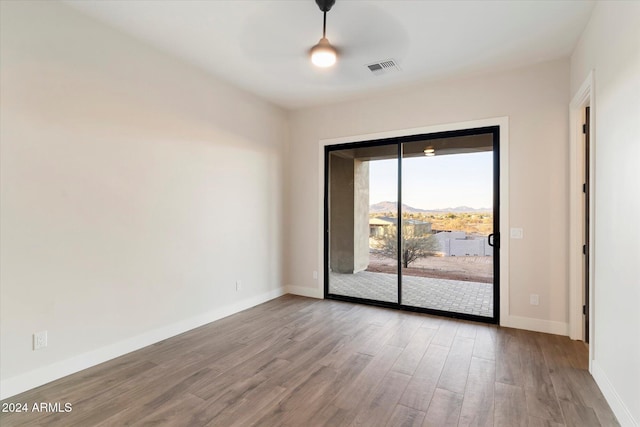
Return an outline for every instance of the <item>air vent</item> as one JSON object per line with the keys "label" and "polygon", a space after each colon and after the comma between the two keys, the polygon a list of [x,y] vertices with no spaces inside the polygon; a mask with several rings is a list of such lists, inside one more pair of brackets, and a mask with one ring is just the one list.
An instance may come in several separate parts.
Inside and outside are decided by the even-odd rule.
{"label": "air vent", "polygon": [[382,61],[366,65],[367,68],[375,75],[381,75],[401,71],[399,67],[396,62],[392,59]]}

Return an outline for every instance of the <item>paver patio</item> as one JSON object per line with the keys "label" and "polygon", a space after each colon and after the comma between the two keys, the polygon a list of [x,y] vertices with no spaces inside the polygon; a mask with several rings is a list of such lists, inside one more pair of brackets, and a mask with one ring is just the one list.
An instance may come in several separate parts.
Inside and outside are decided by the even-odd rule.
{"label": "paver patio", "polygon": [[[493,317],[493,285],[486,283],[408,276],[403,276],[402,281],[403,294],[402,303],[405,305],[489,317]],[[364,271],[354,274],[348,274],[330,273],[330,293],[340,295],[390,302],[397,302],[397,276],[393,274]]]}

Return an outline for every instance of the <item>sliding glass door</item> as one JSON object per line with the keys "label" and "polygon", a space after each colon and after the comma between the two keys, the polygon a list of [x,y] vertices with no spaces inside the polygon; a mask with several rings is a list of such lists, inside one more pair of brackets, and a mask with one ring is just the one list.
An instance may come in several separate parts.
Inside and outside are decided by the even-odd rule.
{"label": "sliding glass door", "polygon": [[498,212],[499,200],[498,127],[491,127],[325,147],[325,297],[491,322],[498,322]]}

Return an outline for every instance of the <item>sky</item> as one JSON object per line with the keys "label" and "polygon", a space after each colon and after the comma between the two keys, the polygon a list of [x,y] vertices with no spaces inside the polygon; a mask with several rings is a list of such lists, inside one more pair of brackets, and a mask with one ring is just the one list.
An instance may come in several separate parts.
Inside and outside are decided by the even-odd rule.
{"label": "sky", "polygon": [[[429,157],[412,157],[403,159],[403,203],[415,208],[428,209],[438,209],[461,206],[468,206],[474,208],[491,208],[493,203],[492,179],[493,169],[493,151]],[[384,201],[397,201],[397,159],[370,161],[370,203],[373,204]]]}

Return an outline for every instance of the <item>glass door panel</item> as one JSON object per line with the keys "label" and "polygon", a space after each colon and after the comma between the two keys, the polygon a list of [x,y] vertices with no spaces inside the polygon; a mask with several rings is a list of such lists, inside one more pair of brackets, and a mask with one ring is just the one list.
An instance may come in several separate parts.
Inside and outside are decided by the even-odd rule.
{"label": "glass door panel", "polygon": [[494,172],[493,133],[486,133],[402,143],[402,263],[402,284],[401,305],[438,311],[490,318],[494,318],[494,263],[492,242],[490,238],[494,232]]}
{"label": "glass door panel", "polygon": [[398,304],[397,222],[398,218],[397,202],[398,198],[398,144],[389,145],[327,150],[326,156],[327,168],[327,220],[328,229],[326,238],[327,262],[325,269],[327,279],[326,288],[327,295]]}

